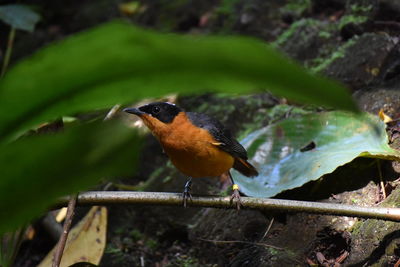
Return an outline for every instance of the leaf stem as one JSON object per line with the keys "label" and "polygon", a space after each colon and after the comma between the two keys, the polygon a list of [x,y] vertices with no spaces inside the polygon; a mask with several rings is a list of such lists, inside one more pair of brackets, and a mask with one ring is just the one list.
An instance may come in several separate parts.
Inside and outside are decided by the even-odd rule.
{"label": "leaf stem", "polygon": [[[351,205],[289,200],[263,198],[241,197],[241,201],[243,205],[244,209],[276,211],[293,213],[304,212],[318,214],[380,219],[392,221],[400,221],[400,208],[372,207],[364,207]],[[183,206],[182,194],[178,193],[142,192],[120,191],[92,191],[79,194],[77,201],[77,205],[132,205],[130,204],[145,205],[178,206]],[[237,208],[230,203],[230,197],[202,196],[193,196],[193,201],[190,201],[188,206],[197,207],[230,208]],[[56,207],[64,206],[68,203],[68,199],[59,199]]]}
{"label": "leaf stem", "polygon": [[16,29],[13,27],[12,26],[8,37],[8,39],[7,46],[5,54],[1,71],[0,77],[1,79],[4,75],[6,71],[10,61],[13,45],[15,37]]}

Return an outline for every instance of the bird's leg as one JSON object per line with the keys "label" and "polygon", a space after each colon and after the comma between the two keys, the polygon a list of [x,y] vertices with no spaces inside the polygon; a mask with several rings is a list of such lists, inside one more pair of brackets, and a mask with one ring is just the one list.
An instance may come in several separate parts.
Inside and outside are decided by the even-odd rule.
{"label": "bird's leg", "polygon": [[234,201],[238,210],[240,210],[240,206],[242,206],[242,203],[240,197],[239,186],[234,182],[232,177],[229,171],[228,172],[232,185],[232,188],[233,192],[230,199],[231,205]]}
{"label": "bird's leg", "polygon": [[189,198],[191,202],[192,201],[192,197],[190,193],[191,189],[192,182],[192,178],[190,177],[188,181],[185,184],[183,194],[183,205],[186,209],[187,205],[187,201]]}

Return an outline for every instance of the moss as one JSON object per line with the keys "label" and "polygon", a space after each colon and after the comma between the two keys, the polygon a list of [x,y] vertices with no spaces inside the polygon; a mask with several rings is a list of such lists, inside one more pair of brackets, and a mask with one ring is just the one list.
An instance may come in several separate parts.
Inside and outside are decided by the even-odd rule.
{"label": "moss", "polygon": [[278,46],[282,46],[296,33],[297,33],[300,28],[305,27],[309,27],[318,25],[319,22],[313,19],[304,19],[297,21],[290,26],[286,31],[281,34],[273,44],[275,46],[280,47]]}
{"label": "moss", "polygon": [[125,232],[125,228],[123,227],[119,227],[115,229],[114,232],[115,234],[119,235]]}
{"label": "moss", "polygon": [[194,267],[201,266],[196,258],[193,258],[186,255],[181,255],[181,256],[177,258],[175,262],[170,262],[172,263],[167,266],[187,267]]}
{"label": "moss", "polygon": [[217,7],[214,13],[214,16],[221,19],[222,24],[220,30],[219,28],[219,32],[223,34],[225,33],[227,34],[231,32],[234,24],[237,18],[236,12],[235,11],[235,7],[236,7],[239,0],[222,0],[220,6]]}
{"label": "moss", "polygon": [[368,17],[364,16],[352,15],[343,15],[340,20],[338,25],[339,29],[341,29],[345,26],[351,23],[352,24],[356,24],[356,25],[364,23],[368,20]]}
{"label": "moss", "polygon": [[218,14],[225,15],[232,15],[233,11],[234,13],[234,9],[235,5],[240,1],[238,0],[224,0],[220,3],[222,4],[216,9],[216,13]]}
{"label": "moss", "polygon": [[163,171],[167,168],[163,167],[159,167],[152,172],[149,177],[146,181],[142,182],[137,186],[137,190],[140,191],[145,191],[149,188],[155,183],[159,181],[158,177],[160,177],[163,173]]}
{"label": "moss", "polygon": [[303,19],[294,23],[285,31],[279,36],[273,44],[276,47],[284,51],[291,56],[301,61],[305,60],[305,66],[313,58],[318,57],[324,54],[326,50],[330,50],[329,46],[333,43],[336,43],[335,39],[337,28],[335,25],[314,19]]}
{"label": "moss", "polygon": [[316,65],[310,69],[312,73],[319,73],[326,69],[329,65],[338,59],[341,58],[345,57],[345,53],[347,49],[351,46],[355,44],[356,40],[358,37],[356,36],[348,41],[337,49],[336,51],[332,53],[330,57],[326,58],[318,58],[314,59],[312,65]]}
{"label": "moss", "polygon": [[123,263],[125,258],[125,253],[118,247],[111,243],[107,245],[105,249],[105,254],[109,254],[112,258],[113,259],[113,263],[117,264],[119,263]]}
{"label": "moss", "polygon": [[[387,255],[393,255],[397,249],[397,245],[398,241],[397,236],[392,235],[399,230],[400,226],[397,222],[370,219],[363,221],[359,221],[354,224],[351,230],[352,238],[352,250],[357,251],[363,251],[364,256],[370,254],[378,257],[375,264],[370,266],[387,266],[383,263],[387,260]],[[378,206],[383,207],[398,207],[398,201],[400,197],[400,189],[395,189],[385,201]],[[379,255],[376,253],[379,249],[383,253]]]}
{"label": "moss", "polygon": [[137,229],[133,229],[129,234],[133,240],[133,241],[137,241],[142,239],[143,238],[143,234],[138,230]]}
{"label": "moss", "polygon": [[261,123],[264,121],[266,114],[264,113],[259,112],[254,115],[251,122],[244,123],[243,126],[243,130],[239,132],[238,136],[238,140],[241,140],[251,133],[265,126]]}
{"label": "moss", "polygon": [[280,254],[281,252],[281,251],[277,249],[272,247],[268,247],[267,249],[270,254],[270,255],[274,256]]}
{"label": "moss", "polygon": [[318,36],[325,39],[329,39],[332,35],[330,32],[326,31],[320,31],[318,34]]}
{"label": "moss", "polygon": [[292,0],[280,9],[282,13],[291,13],[297,16],[299,16],[303,14],[306,11],[310,10],[312,6],[312,4],[311,0]]}
{"label": "moss", "polygon": [[228,187],[224,189],[225,190],[220,191],[219,196],[224,197],[230,196],[231,192],[232,187],[231,189],[231,187]]}
{"label": "moss", "polygon": [[158,242],[156,240],[149,238],[151,239],[146,240],[146,243],[145,243],[147,247],[153,250],[157,249],[158,246]]}
{"label": "moss", "polygon": [[368,5],[364,6],[363,5],[353,4],[354,5],[350,5],[349,11],[354,14],[364,14],[368,13],[372,11],[373,7],[372,5]]}
{"label": "moss", "polygon": [[398,223],[389,221],[385,221],[373,219],[368,219],[368,220],[356,222],[350,230],[350,231],[355,239],[369,240],[369,243],[378,243],[389,233],[398,229]]}
{"label": "moss", "polygon": [[171,181],[173,178],[171,175],[169,175],[165,176],[165,177],[162,181],[163,183],[167,183]]}
{"label": "moss", "polygon": [[340,30],[345,26],[349,24],[353,24],[358,25],[364,23],[368,20],[368,17],[373,9],[373,5],[365,5],[353,4],[348,7],[345,15],[341,17],[341,18],[338,23],[338,29]]}
{"label": "moss", "polygon": [[282,104],[281,105],[277,105],[272,108],[268,113],[268,115],[271,119],[271,121],[276,121],[281,119],[287,116],[288,114],[293,115],[304,115],[310,113],[310,111],[305,110],[305,109],[293,106]]}

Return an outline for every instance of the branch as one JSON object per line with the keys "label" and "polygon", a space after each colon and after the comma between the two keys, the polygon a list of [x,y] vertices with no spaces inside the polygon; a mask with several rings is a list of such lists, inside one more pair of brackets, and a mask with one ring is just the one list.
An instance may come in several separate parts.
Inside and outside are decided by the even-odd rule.
{"label": "branch", "polygon": [[[315,202],[288,200],[263,198],[241,197],[241,201],[244,209],[277,211],[282,212],[304,212],[318,214],[381,219],[393,221],[400,221],[400,208],[370,207],[365,207],[350,205]],[[182,194],[178,193],[143,192],[121,191],[92,191],[79,194],[77,201],[77,205],[116,205],[125,204],[148,205],[171,206],[183,206]],[[189,201],[188,206],[195,207],[231,208],[236,209],[236,206],[230,204],[230,197],[200,196],[193,196],[193,201]],[[68,198],[64,198],[59,200],[55,207],[65,206],[68,202]]]}
{"label": "branch", "polygon": [[14,40],[15,38],[16,29],[13,27],[11,27],[10,32],[8,37],[7,46],[5,54],[3,61],[2,69],[1,70],[0,77],[1,79],[4,75],[6,71],[9,64],[12,52]]}
{"label": "branch", "polygon": [[62,234],[57,245],[52,264],[52,267],[59,267],[60,265],[66,243],[71,226],[74,214],[77,198],[76,194],[75,196],[71,196],[69,200],[67,200],[68,208],[66,218],[65,220]]}

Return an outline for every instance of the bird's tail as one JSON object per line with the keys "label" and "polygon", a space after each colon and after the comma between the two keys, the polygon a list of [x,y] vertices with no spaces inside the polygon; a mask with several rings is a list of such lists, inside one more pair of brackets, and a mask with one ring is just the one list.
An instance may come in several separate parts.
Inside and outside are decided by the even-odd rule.
{"label": "bird's tail", "polygon": [[258,176],[259,173],[258,172],[254,166],[252,165],[246,160],[239,158],[235,158],[233,166],[233,168],[240,172],[242,174],[248,177],[251,177]]}

